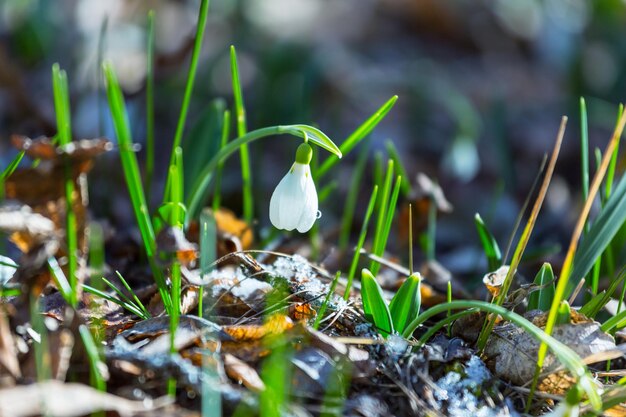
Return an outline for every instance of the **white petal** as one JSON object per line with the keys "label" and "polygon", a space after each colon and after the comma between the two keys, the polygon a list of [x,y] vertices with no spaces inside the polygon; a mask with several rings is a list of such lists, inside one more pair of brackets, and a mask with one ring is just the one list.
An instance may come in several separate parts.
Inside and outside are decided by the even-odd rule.
{"label": "white petal", "polygon": [[311,177],[309,165],[306,165],[307,171],[305,175],[305,195],[303,211],[299,220],[297,228],[298,232],[304,233],[310,230],[317,218],[318,208],[318,198],[314,182]]}
{"label": "white petal", "polygon": [[294,163],[292,169],[286,176],[287,180],[280,192],[279,215],[283,229],[290,231],[294,229],[298,226],[300,218],[304,209],[305,197],[306,177],[305,175],[310,166],[304,164]]}

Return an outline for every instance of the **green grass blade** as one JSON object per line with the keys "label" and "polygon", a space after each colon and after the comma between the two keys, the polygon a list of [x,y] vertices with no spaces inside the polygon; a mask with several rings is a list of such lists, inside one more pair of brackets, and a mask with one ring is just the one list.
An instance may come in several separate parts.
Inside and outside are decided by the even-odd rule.
{"label": "green grass blade", "polygon": [[595,318],[598,313],[604,308],[618,288],[624,281],[626,277],[626,268],[623,268],[615,279],[612,280],[608,288],[595,296],[588,302],[580,308],[579,312],[590,318]]}
{"label": "green grass blade", "polygon": [[[246,118],[246,114],[244,104],[236,53],[235,47],[231,45],[230,51],[231,65],[231,72],[235,105],[235,113],[236,117],[237,133],[239,137],[243,136],[247,133]],[[240,154],[242,181],[243,201],[243,209],[244,219],[249,223],[253,220],[254,202],[253,198],[250,159],[248,145],[245,144],[240,147]]]}
{"label": "green grass blade", "polygon": [[[605,183],[605,199],[608,199],[610,197],[613,184],[614,177],[617,164],[617,159],[619,151],[619,148],[621,137],[620,137],[617,142],[614,150],[612,154],[608,170],[607,171]],[[616,125],[618,124],[624,109],[623,103],[619,105],[617,120]]]}
{"label": "green grass blade", "polygon": [[[215,176],[215,182],[212,207],[214,212],[216,212],[219,210],[221,203],[221,180],[223,172],[223,168],[224,162],[220,161],[217,165]],[[223,113],[222,129],[222,133],[221,137],[219,150],[223,149],[228,141],[230,130],[230,111],[226,110]]]}
{"label": "green grass blade", "polygon": [[136,294],[131,288],[127,281],[124,278],[119,271],[116,271],[116,275],[117,275],[120,281],[125,288],[133,298],[134,304],[136,304],[145,314],[145,316],[149,318],[151,316],[149,312],[145,306],[140,300]]}
{"label": "green grass blade", "polygon": [[315,321],[313,327],[317,331],[326,311],[331,298],[334,293],[338,282],[341,275],[341,271],[337,271],[336,275],[332,282],[328,292],[319,310]]}
{"label": "green grass blade", "polygon": [[0,174],[0,186],[10,175],[14,174],[13,173],[17,168],[22,159],[25,154],[25,151],[20,151],[7,167],[3,170],[2,174]]}
{"label": "green grass blade", "polygon": [[[72,289],[70,301],[68,301],[71,306],[76,307],[78,300],[77,290],[78,250],[77,221],[73,203],[75,199],[75,186],[70,163],[67,159],[64,162],[64,180],[66,213],[66,223],[65,238],[67,246],[68,268],[69,282]],[[65,71],[61,70],[58,64],[54,64],[52,68],[52,77],[54,101],[57,125],[57,135],[60,145],[64,146],[70,143],[72,139],[71,120],[67,76]]]}
{"label": "green grass blade", "polygon": [[154,70],[155,62],[154,53],[155,31],[154,23],[155,19],[155,14],[154,10],[149,10],[148,15],[147,46],[147,65],[146,88],[146,160],[145,177],[146,199],[149,203],[154,171],[155,149],[154,138]]}
{"label": "green grass blade", "polygon": [[580,99],[580,118],[581,140],[581,165],[582,181],[583,199],[586,200],[589,192],[589,151],[588,128],[587,109],[585,100],[582,96]]}
{"label": "green grass blade", "polygon": [[168,313],[171,306],[171,301],[166,282],[156,259],[156,239],[145,197],[136,156],[133,150],[133,144],[125,105],[121,90],[112,66],[106,62],[103,67],[106,82],[107,94],[111,113],[119,146],[119,150],[123,169],[133,208],[151,270]]}
{"label": "green grass blade", "polygon": [[[190,62],[185,90],[175,134],[170,161],[170,166],[174,161],[175,151],[181,144],[189,106],[193,89],[197,68],[202,46],[209,6],[209,0],[201,0],[200,8],[199,12],[193,49]],[[166,189],[168,189],[171,179],[168,174],[166,182]],[[169,200],[168,196],[164,195],[164,202]]]}
{"label": "green grass blade", "polygon": [[626,176],[623,176],[609,198],[587,234],[583,237],[574,260],[574,265],[566,290],[565,295],[570,294],[581,278],[587,275],[596,261],[603,253],[626,220]]}
{"label": "green grass blade", "polygon": [[101,225],[96,222],[91,222],[89,225],[89,269],[91,273],[91,283],[97,288],[101,288],[101,281],[100,279],[104,273],[105,265],[104,231]]}
{"label": "green grass blade", "polygon": [[484,251],[487,258],[489,271],[495,271],[502,263],[502,255],[498,244],[495,238],[485,224],[480,215],[476,212],[474,219],[476,228]]}
{"label": "green grass blade", "polygon": [[17,168],[22,159],[25,154],[25,151],[20,151],[7,167],[0,174],[0,200],[4,199],[5,188],[4,184],[6,180]]}
{"label": "green grass blade", "polygon": [[553,299],[555,290],[554,279],[554,274],[551,265],[548,263],[544,263],[534,279],[534,284],[540,288],[537,290],[532,292],[529,297],[527,311],[538,309],[544,311],[544,312],[549,310]]}
{"label": "green grass blade", "polygon": [[[384,225],[378,241],[373,253],[381,258],[384,254],[391,228],[393,220],[401,186],[402,177],[398,176],[395,183],[386,213]],[[373,274],[378,272],[381,264],[372,260],[371,270]]]}
{"label": "green grass blade", "polygon": [[346,249],[348,245],[355,211],[356,209],[360,186],[361,185],[369,151],[369,146],[364,146],[359,155],[355,166],[352,172],[352,177],[341,222],[341,228],[339,242],[339,247],[342,251]]}
{"label": "green grass blade", "polygon": [[72,305],[73,298],[72,294],[73,290],[70,283],[59,265],[55,257],[50,257],[47,262],[48,262],[48,267],[52,278],[60,293],[68,305]]}
{"label": "green grass blade", "polygon": [[106,300],[118,305],[140,318],[145,319],[150,317],[144,317],[143,312],[135,306],[113,296],[105,292],[83,283],[82,287],[85,292],[89,293]]}
{"label": "green grass blade", "polygon": [[421,278],[419,273],[414,273],[407,278],[395,294],[390,303],[389,308],[394,327],[398,332],[402,333],[406,327],[406,325],[418,317],[421,305],[421,299],[420,284]]}
{"label": "green grass blade", "polygon": [[340,146],[341,153],[336,157],[330,156],[320,167],[317,172],[317,179],[321,178],[333,167],[338,163],[342,153],[347,154],[362,140],[380,123],[395,104],[399,96],[393,96],[371,116],[352,133],[348,137]]}
{"label": "green grass blade", "polygon": [[187,205],[188,209],[188,220],[195,217],[204,201],[209,186],[213,177],[217,165],[238,150],[241,145],[250,143],[265,137],[276,135],[287,134],[299,138],[303,138],[308,137],[309,143],[313,143],[337,155],[341,156],[341,152],[333,142],[322,132],[318,129],[311,126],[301,125],[285,125],[268,127],[252,131],[241,137],[225,145],[205,166],[203,170],[197,178],[190,192]]}
{"label": "green grass blade", "polygon": [[385,144],[386,149],[390,157],[394,162],[394,166],[396,171],[396,175],[400,176],[403,178],[401,186],[401,192],[404,197],[408,197],[412,190],[410,179],[407,171],[403,163],[400,155],[393,141],[387,140]]}
{"label": "green grass blade", "polygon": [[351,263],[346,288],[344,294],[344,299],[348,300],[354,277],[358,266],[361,250],[365,242],[368,227],[371,216],[374,210],[377,199],[378,186],[376,184],[372,191],[360,232],[358,240]]}
{"label": "green grass blade", "polygon": [[394,332],[393,324],[389,308],[384,298],[382,289],[370,271],[364,268],[362,271],[361,286],[361,291],[363,303],[363,308],[366,318],[375,325],[381,334],[385,337]]}
{"label": "green grass blade", "polygon": [[[386,211],[388,207],[389,198],[394,171],[394,163],[390,158],[387,163],[387,169],[381,193],[377,202],[377,208],[378,208],[376,225],[372,247],[373,248],[372,253],[378,255],[378,251],[384,228],[386,217]],[[376,262],[372,261],[370,268],[371,269]]]}
{"label": "green grass blade", "polygon": [[99,350],[93,337],[89,329],[85,324],[81,324],[78,329],[89,360],[91,380],[92,380],[92,385],[101,392],[106,392],[106,384],[104,375],[102,375],[101,370],[105,365],[102,360]]}

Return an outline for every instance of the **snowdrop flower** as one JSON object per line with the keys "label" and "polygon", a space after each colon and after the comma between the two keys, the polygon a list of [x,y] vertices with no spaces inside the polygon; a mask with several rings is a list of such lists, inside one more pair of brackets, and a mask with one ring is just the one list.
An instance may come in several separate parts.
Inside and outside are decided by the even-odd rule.
{"label": "snowdrop flower", "polygon": [[297,229],[299,233],[304,233],[311,229],[318,215],[318,200],[315,185],[312,179],[309,164],[312,157],[312,149],[307,143],[303,143],[297,149],[295,162],[289,171],[278,184],[271,197],[270,204],[270,221],[278,229],[290,230]]}

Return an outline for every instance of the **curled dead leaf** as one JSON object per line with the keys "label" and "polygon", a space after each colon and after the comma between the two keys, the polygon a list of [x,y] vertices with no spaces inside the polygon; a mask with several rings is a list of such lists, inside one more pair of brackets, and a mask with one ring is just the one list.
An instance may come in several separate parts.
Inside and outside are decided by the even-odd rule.
{"label": "curled dead leaf", "polygon": [[276,335],[281,334],[288,330],[292,329],[294,325],[292,320],[287,316],[279,314],[273,314],[264,324],[258,325],[242,325],[224,326],[223,330],[232,337],[233,340],[238,341],[243,341],[258,340],[269,335]]}
{"label": "curled dead leaf", "polygon": [[252,391],[257,392],[261,392],[265,390],[265,385],[256,371],[247,364],[234,356],[230,354],[224,354],[224,367],[227,375],[232,379],[242,384]]}
{"label": "curled dead leaf", "polygon": [[508,273],[510,268],[508,265],[503,265],[495,271],[485,274],[483,278],[483,283],[492,296],[495,297],[498,295]]}
{"label": "curled dead leaf", "polygon": [[[521,328],[509,322],[507,322],[495,327],[484,350],[487,364],[496,376],[518,385],[523,385],[532,380],[535,372],[538,351],[540,343]],[[569,347],[583,358],[603,352],[615,350],[616,346],[612,337],[601,330],[599,323],[589,320],[560,325],[554,328],[552,336]],[[550,393],[562,394],[571,386],[572,380],[565,372],[554,373],[561,365],[555,355],[549,352],[545,360],[543,369],[547,375],[541,380],[539,388]],[[541,313],[532,321],[536,323],[545,322],[545,313]]]}

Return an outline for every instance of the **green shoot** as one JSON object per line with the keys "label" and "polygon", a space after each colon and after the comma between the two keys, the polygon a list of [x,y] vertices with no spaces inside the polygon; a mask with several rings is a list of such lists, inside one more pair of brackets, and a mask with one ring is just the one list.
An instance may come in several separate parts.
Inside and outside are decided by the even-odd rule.
{"label": "green shoot", "polygon": [[338,156],[342,155],[338,147],[325,134],[315,127],[304,125],[285,125],[268,127],[252,131],[241,137],[228,143],[211,159],[197,178],[191,190],[187,204],[188,210],[187,220],[195,217],[203,201],[216,169],[219,162],[224,160],[238,150],[240,146],[268,136],[287,134],[299,138],[308,137],[309,143],[313,143]]}
{"label": "green shoot", "polygon": [[4,169],[0,175],[0,199],[4,198],[4,183],[9,176],[13,174],[13,173],[17,168],[22,159],[25,154],[25,151],[20,151],[7,167]]}
{"label": "green shoot", "polygon": [[[236,53],[234,46],[231,45],[230,51],[231,65],[231,73],[235,105],[236,124],[238,137],[244,136],[247,132],[245,107],[244,106]],[[254,205],[252,187],[249,150],[247,144],[243,144],[240,148],[241,169],[243,185],[243,207],[244,219],[249,223],[253,220]]]}
{"label": "green shoot", "polygon": [[[401,186],[402,177],[398,176],[395,183],[389,204],[385,211],[386,216],[382,230],[380,234],[375,235],[375,244],[373,254],[377,256],[382,257],[384,253],[388,238],[391,228],[398,198]],[[373,274],[377,273],[380,267],[380,263],[376,261],[372,261],[371,270]]]}
{"label": "green shoot", "polygon": [[524,329],[527,333],[542,343],[549,347],[561,362],[572,374],[576,378],[579,385],[585,392],[591,403],[596,410],[600,409],[601,405],[601,401],[592,378],[583,362],[575,352],[565,345],[552,337],[523,317],[503,307],[493,304],[481,301],[474,300],[470,301],[459,300],[449,303],[440,304],[429,309],[423,313],[409,324],[403,333],[403,337],[409,338],[418,327],[431,318],[451,310],[477,309],[500,316]]}
{"label": "green shoot", "polygon": [[[194,43],[183,100],[173,143],[170,161],[170,166],[174,164],[175,152],[181,143],[192,93],[199,59],[201,51],[202,43],[205,29],[209,6],[209,0],[201,0],[200,8],[198,18]],[[169,190],[171,178],[168,173],[166,184],[166,190]],[[165,192],[164,198],[164,202],[171,201]]]}
{"label": "green shoot", "polygon": [[[69,161],[65,161],[64,173],[65,178],[66,240],[67,248],[69,283],[72,289],[71,296],[68,304],[75,308],[78,302],[77,285],[78,257],[78,250],[77,221],[73,206],[75,198],[75,186],[72,174],[72,168]],[[53,90],[59,145],[64,146],[70,143],[72,139],[69,97],[67,78],[65,71],[61,70],[58,64],[54,64],[52,68],[52,74]]]}
{"label": "green shoot", "polygon": [[598,313],[606,306],[617,289],[619,285],[623,283],[626,278],[626,268],[623,268],[619,273],[616,278],[612,280],[608,288],[595,296],[588,302],[580,308],[579,312],[590,318],[595,318]]}
{"label": "green shoot", "polygon": [[97,389],[102,392],[106,392],[106,387],[105,376],[101,373],[105,365],[102,360],[99,350],[93,337],[89,329],[85,324],[81,324],[78,329],[89,359],[91,384]]}
{"label": "green shoot", "polygon": [[372,247],[373,248],[372,253],[377,254],[376,250],[379,245],[379,241],[383,232],[385,218],[391,187],[394,170],[393,169],[394,163],[390,158],[387,163],[387,168],[385,177],[382,186],[382,192],[379,196],[377,203],[377,218]]}
{"label": "green shoot", "polygon": [[105,263],[104,234],[102,226],[96,222],[91,222],[89,226],[89,268],[91,272],[91,283],[97,288],[101,288],[100,278],[104,273]]}
{"label": "green shoot", "polygon": [[386,149],[391,159],[393,160],[396,171],[396,175],[401,176],[403,179],[401,186],[401,191],[403,196],[408,197],[412,190],[411,184],[408,173],[403,163],[399,153],[393,141],[387,140],[385,144]]}
{"label": "green shoot", "polygon": [[[607,171],[605,183],[605,199],[608,199],[610,197],[616,168],[617,164],[617,159],[619,151],[619,147],[621,136],[618,139],[612,154],[609,166]],[[623,112],[624,108],[623,104],[620,104],[618,111],[617,122],[618,124],[620,119]]]}
{"label": "green shoot", "polygon": [[[140,308],[143,313],[144,311],[145,317],[150,318],[150,314],[147,309],[132,289],[128,283],[120,273],[116,270],[116,274],[124,287],[133,298],[133,302]],[[108,286],[113,286],[109,281]],[[126,299],[129,301],[131,300]],[[120,294],[120,292],[117,293]]]}
{"label": "green shoot", "polygon": [[[451,281],[447,281],[447,290],[446,295],[447,303],[451,303],[453,301],[452,292],[452,285]],[[450,322],[447,327],[447,334],[450,339],[452,336],[452,322]],[[447,317],[449,320],[452,315],[452,311],[450,308],[447,313]]]}
{"label": "green shoot", "polygon": [[30,301],[30,317],[32,329],[39,335],[40,340],[34,340],[33,342],[34,348],[37,380],[40,382],[51,379],[51,368],[52,370],[48,341],[48,332],[39,308],[39,302],[38,298],[31,294],[29,299]]}
{"label": "green shoot", "polygon": [[586,200],[589,192],[589,151],[588,128],[587,109],[585,100],[582,96],[580,99],[580,119],[581,141],[581,165],[582,181],[583,199]]}
{"label": "green shoot", "polygon": [[398,332],[402,333],[406,327],[408,323],[418,317],[421,305],[421,298],[420,285],[421,277],[419,273],[413,273],[405,280],[392,299],[390,303],[389,308],[394,327]]}
{"label": "green shoot", "polygon": [[339,247],[342,251],[347,248],[349,241],[351,228],[354,217],[354,213],[356,208],[359,191],[368,156],[369,147],[365,145],[359,154],[355,167],[354,167],[351,181],[341,222],[341,229],[339,241]]}
{"label": "green shoot", "polygon": [[358,240],[352,260],[348,276],[346,287],[344,294],[344,299],[348,301],[354,277],[355,276],[362,247],[363,247],[365,240],[370,219],[374,209],[377,199],[378,186],[375,185],[372,192],[361,228]]}
{"label": "green shoot", "polygon": [[569,304],[566,300],[563,300],[559,306],[557,317],[556,322],[555,320],[555,325],[569,324],[570,322],[571,314],[571,310]]}
{"label": "green shoot", "polygon": [[116,135],[118,139],[120,155],[124,173],[133,208],[151,270],[166,309],[169,313],[171,309],[171,300],[165,279],[156,259],[156,239],[149,213],[139,171],[138,163],[134,152],[126,108],[120,87],[113,69],[109,63],[104,63],[103,68],[106,82],[108,101],[114,124]]}
{"label": "green shoot", "polygon": [[52,280],[55,284],[61,295],[68,305],[71,305],[73,289],[67,279],[63,271],[54,257],[50,257],[47,262],[48,262],[48,268],[51,273]]}
{"label": "green shoot", "polygon": [[155,31],[154,23],[155,19],[155,14],[154,10],[149,10],[148,15],[147,46],[147,64],[146,87],[146,161],[145,174],[146,200],[150,202],[150,197],[154,172],[155,149],[154,138],[154,70],[155,62],[154,53]]}
{"label": "green shoot", "polygon": [[502,255],[498,244],[495,238],[488,229],[481,217],[477,212],[474,219],[477,231],[484,251],[487,258],[489,271],[495,271],[502,263]]}
{"label": "green shoot", "polygon": [[361,286],[361,291],[365,316],[370,322],[374,324],[381,334],[385,337],[394,332],[394,328],[390,310],[384,298],[382,289],[374,276],[367,268],[362,269]]}
{"label": "green shoot", "polygon": [[399,96],[393,96],[371,116],[362,124],[341,144],[340,149],[341,152],[339,155],[329,157],[320,167],[317,172],[317,179],[321,178],[333,167],[338,163],[341,154],[347,154],[376,127],[393,107]]}
{"label": "green shoot", "polygon": [[[213,198],[213,202],[212,206],[215,213],[219,210],[221,203],[221,181],[224,163],[221,160],[217,165],[216,169],[215,178],[215,184]],[[227,142],[229,137],[230,127],[230,111],[225,110],[223,115],[222,132],[219,150],[224,148]]]}
{"label": "green shoot", "polygon": [[150,316],[146,316],[140,307],[131,302],[129,302],[113,296],[101,290],[95,288],[89,285],[83,284],[82,287],[85,292],[89,293],[106,300],[118,305],[133,314],[140,318],[145,320],[151,317]]}
{"label": "green shoot", "polygon": [[554,285],[554,274],[551,265],[548,263],[544,263],[534,279],[534,285],[539,288],[529,295],[527,311],[538,309],[542,311],[548,311],[554,297],[555,286]]}
{"label": "green shoot", "polygon": [[326,311],[331,298],[334,293],[338,282],[341,275],[341,271],[337,271],[334,279],[332,282],[328,292],[319,310],[315,321],[312,327],[317,331]]}
{"label": "green shoot", "polygon": [[[526,225],[521,235],[517,246],[515,250],[506,276],[499,293],[495,300],[496,305],[501,306],[505,301],[515,273],[518,267],[533,230],[536,221],[544,199],[546,195],[549,185],[558,157],[565,131],[567,121],[567,117],[563,116],[552,153],[546,171],[542,184]],[[486,321],[477,342],[480,350],[484,349],[488,338],[495,324],[496,316],[490,316],[488,321]]]}

